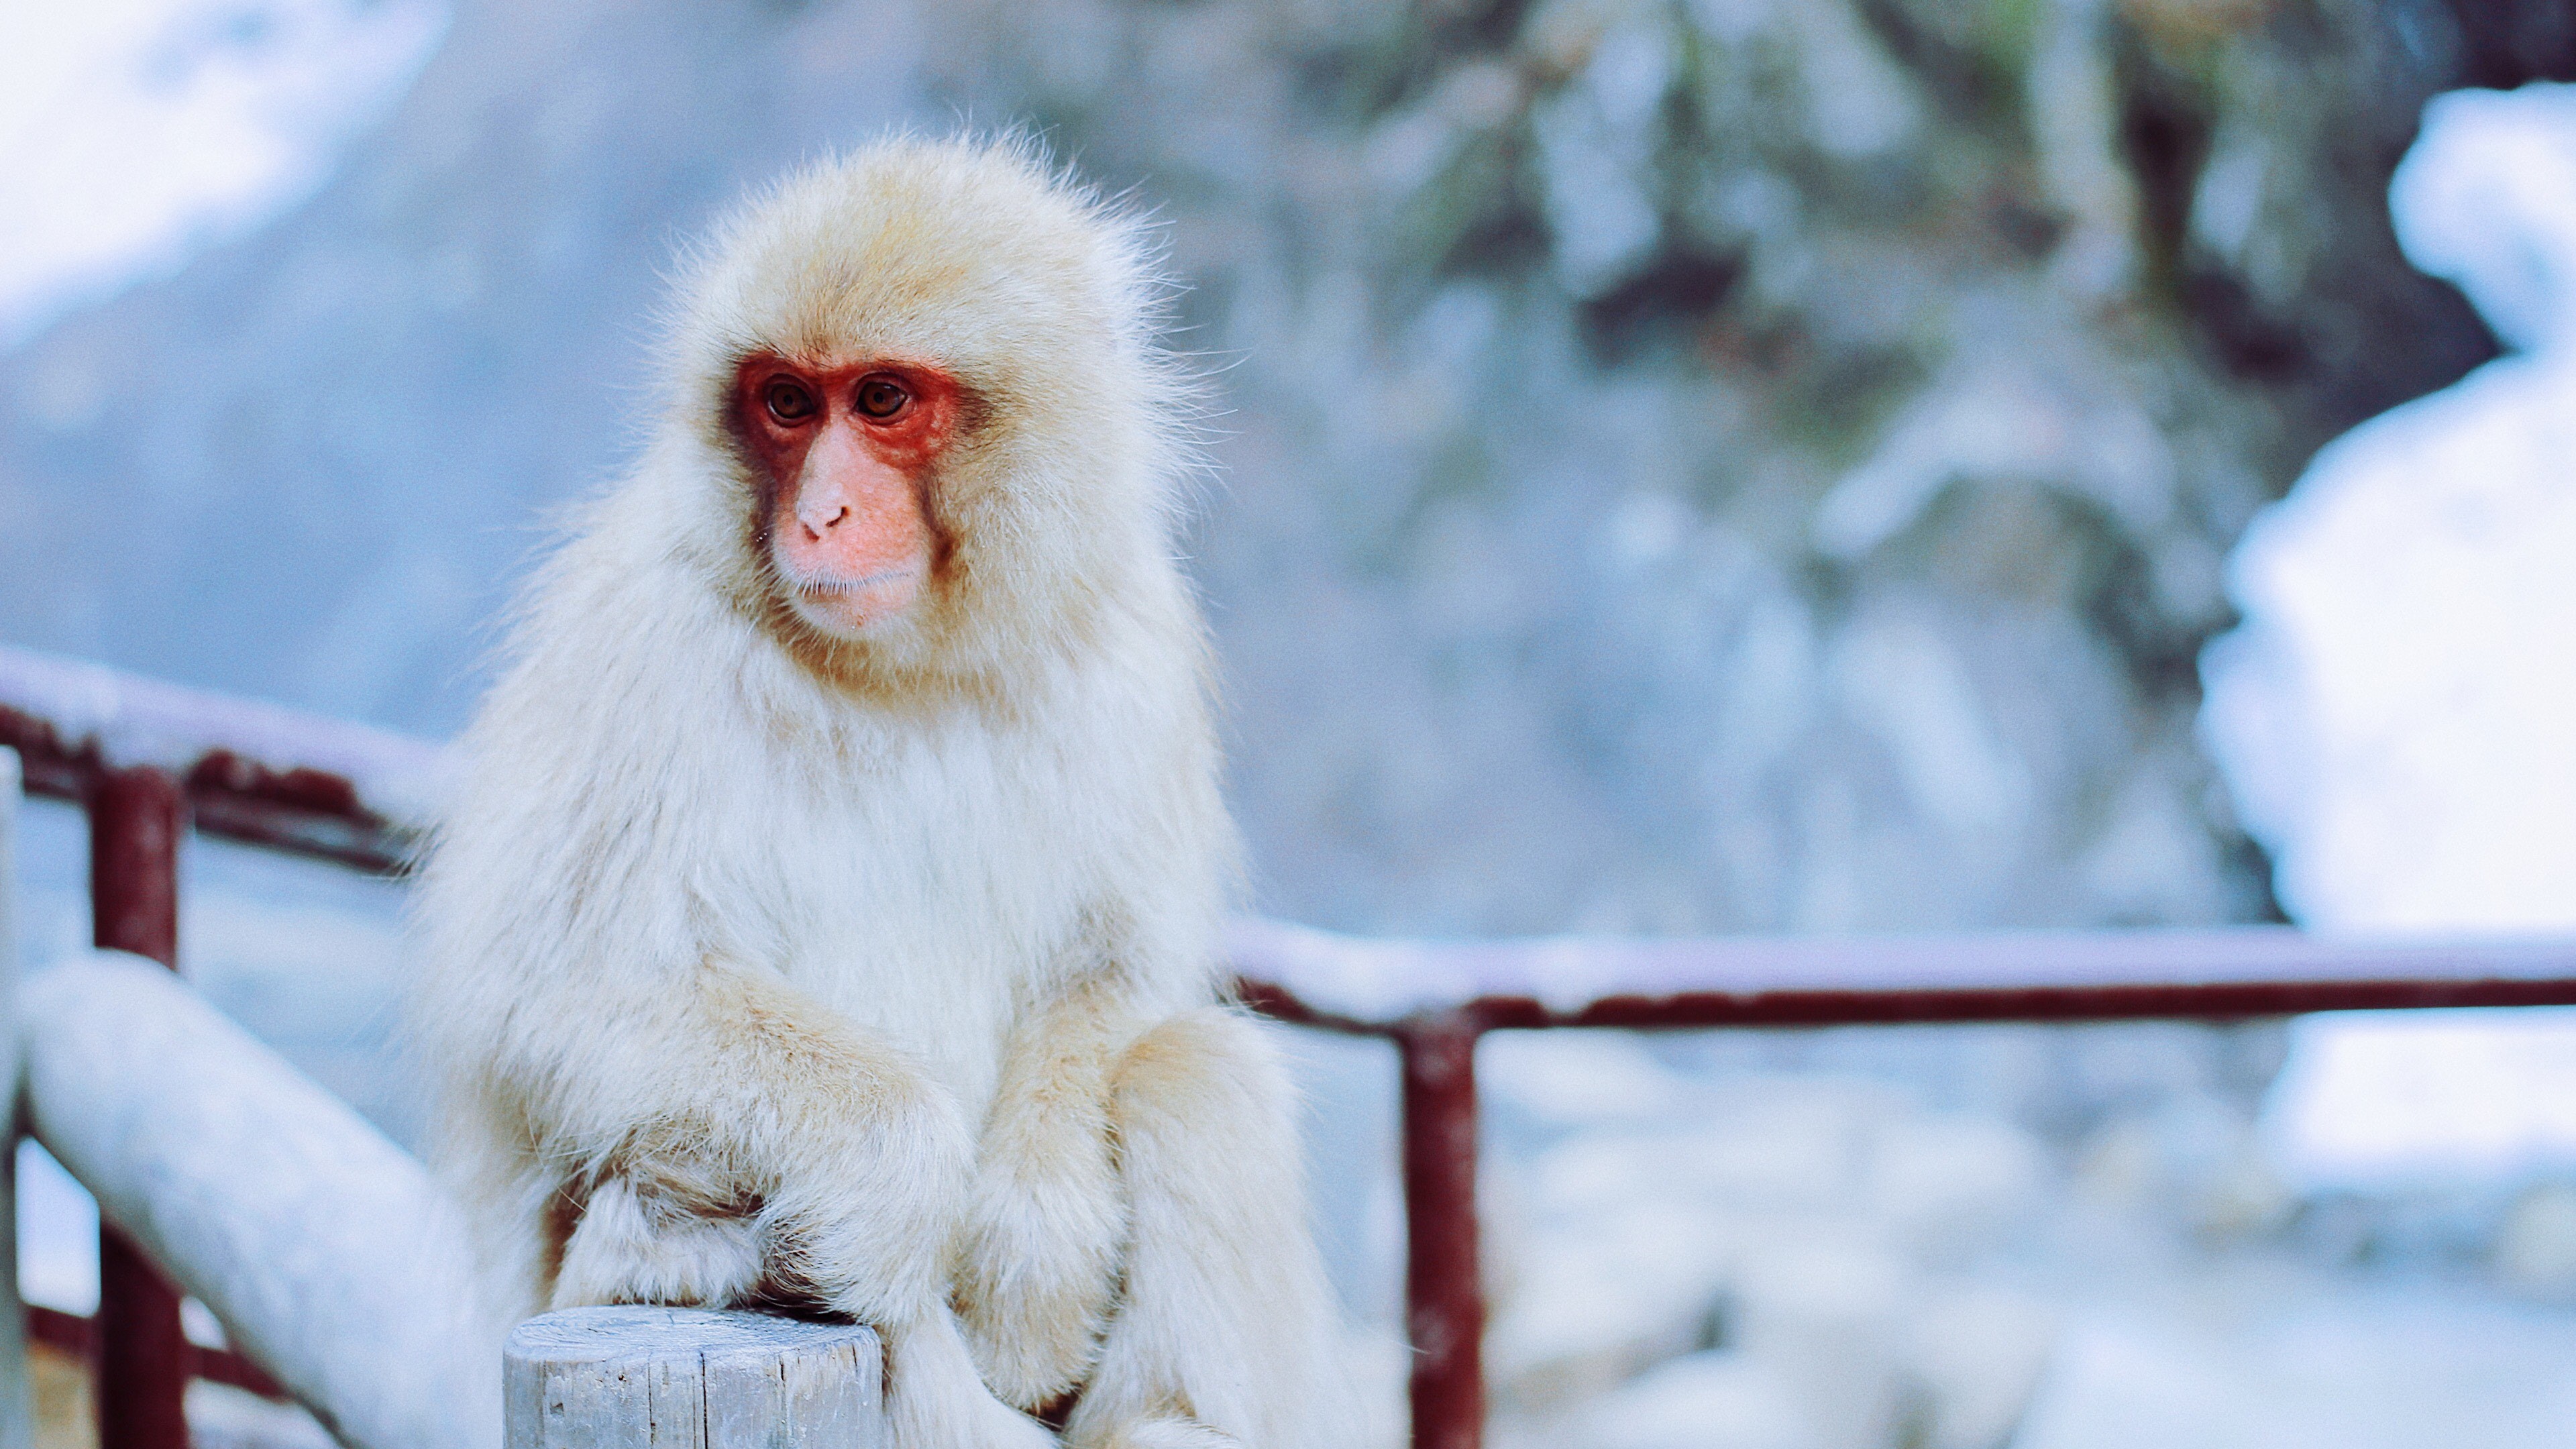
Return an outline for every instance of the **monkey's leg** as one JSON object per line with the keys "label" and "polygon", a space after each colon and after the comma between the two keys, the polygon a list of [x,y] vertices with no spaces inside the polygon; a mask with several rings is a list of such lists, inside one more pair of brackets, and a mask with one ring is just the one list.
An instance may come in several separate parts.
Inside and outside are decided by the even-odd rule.
{"label": "monkey's leg", "polygon": [[1336,1339],[1337,1314],[1308,1230],[1294,1092],[1275,1051],[1253,1023],[1233,1011],[1209,1007],[1168,1020],[1138,1040],[1117,1067],[1109,1098],[1131,1223],[1122,1300],[1066,1432],[1082,1449],[1346,1449],[1352,1432]]}
{"label": "monkey's leg", "polygon": [[[1037,1449],[1054,1441],[1044,1428],[996,1399],[978,1377],[947,1300],[947,1252],[966,1193],[973,1144],[954,1101],[911,1057],[767,974],[712,961],[602,1024],[597,1001],[583,1019],[530,1012],[513,1060],[515,1081],[562,1083],[529,1115],[544,1124],[542,1156],[568,1164],[590,1199],[568,1234],[550,1295],[556,1307],[584,1301],[738,1302],[751,1295],[744,1278],[877,1326],[885,1336],[894,1449]],[[576,1022],[551,1041],[558,1021]]]}
{"label": "monkey's leg", "polygon": [[907,1321],[878,1324],[886,1352],[886,1408],[892,1449],[1050,1449],[1057,1437],[1032,1419],[996,1399],[979,1374],[955,1315],[943,1305]]}
{"label": "monkey's leg", "polygon": [[[557,1283],[556,1303],[615,1302],[726,1304],[750,1300],[773,1275],[774,1253],[748,1214],[709,1216],[677,1210],[671,1195],[649,1196],[621,1175],[594,1187],[566,1247]],[[904,1320],[877,1323],[887,1356],[887,1411],[894,1449],[1038,1449],[1056,1442],[1042,1426],[996,1400],[978,1373],[951,1311],[934,1303]]]}
{"label": "monkey's leg", "polygon": [[1141,1026],[1100,982],[1086,982],[1023,1021],[1008,1049],[982,1136],[974,1184],[957,1238],[953,1298],[983,1379],[1006,1401],[1035,1412],[1081,1383],[1110,1312],[1127,1228],[1126,1205],[1113,1155],[1107,1098],[1111,1067]]}

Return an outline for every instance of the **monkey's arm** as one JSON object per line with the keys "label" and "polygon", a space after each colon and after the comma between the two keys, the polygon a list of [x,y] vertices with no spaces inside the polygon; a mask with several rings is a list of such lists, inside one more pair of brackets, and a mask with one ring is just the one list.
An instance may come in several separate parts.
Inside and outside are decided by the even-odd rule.
{"label": "monkey's arm", "polygon": [[1034,1410],[1079,1384],[1110,1311],[1127,1228],[1127,1210],[1114,1159],[1108,1105],[1110,1077],[1118,1057],[1147,1024],[1111,981],[1093,978],[1078,983],[1021,1021],[1010,1042],[981,1138],[972,1187],[956,1234],[954,1300],[984,1378],[1005,1400]]}
{"label": "monkey's arm", "polygon": [[1307,1225],[1296,1095],[1278,1045],[1249,1014],[1229,1006],[1205,1006],[1164,1019],[1123,1053],[1111,1077],[1109,1104],[1130,1228],[1121,1266],[1119,1306],[1064,1435],[1066,1445],[1087,1449],[1149,1444],[1229,1444],[1271,1449],[1341,1449],[1361,1440],[1349,1413],[1349,1377],[1341,1361],[1338,1309]]}
{"label": "monkey's arm", "polygon": [[712,959],[669,977],[570,1000],[559,990],[519,1003],[502,1057],[506,1074],[530,1089],[531,1123],[582,1213],[563,1246],[555,1304],[615,1298],[718,1301],[742,1297],[752,1285],[812,1298],[868,1322],[912,1319],[944,1298],[941,1250],[965,1191],[972,1143],[958,1105],[910,1057],[766,973]]}

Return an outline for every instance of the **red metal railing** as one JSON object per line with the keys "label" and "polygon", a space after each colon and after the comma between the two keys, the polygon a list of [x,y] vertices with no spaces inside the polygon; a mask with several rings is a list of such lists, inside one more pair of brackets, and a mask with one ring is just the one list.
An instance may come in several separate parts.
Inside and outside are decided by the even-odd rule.
{"label": "red metal railing", "polygon": [[[1475,1043],[1488,1030],[1554,1027],[1753,1028],[1836,1024],[2248,1017],[2357,1008],[2576,1004],[2576,940],[2381,941],[2322,939],[2277,926],[2190,931],[2004,933],[1915,938],[1415,942],[1359,940],[1260,921],[1241,921],[1227,943],[1247,1003],[1281,1021],[1392,1040],[1400,1056],[1413,1442],[1418,1449],[1477,1449],[1483,1431],[1482,1300],[1477,1268]],[[0,647],[0,745],[21,752],[28,792],[80,802],[90,815],[97,941],[175,961],[176,841],[188,829],[381,874],[398,874],[417,839],[404,817],[437,769],[438,751],[415,741]],[[177,1298],[110,1228],[103,1228],[101,1309],[93,1322],[37,1311],[30,1326],[39,1341],[94,1343],[102,1449],[185,1449],[177,1401],[189,1372],[274,1392],[255,1368],[231,1355],[196,1349],[177,1333]]]}
{"label": "red metal railing", "polygon": [[1575,1027],[1653,1029],[2177,1018],[2227,1020],[2325,1010],[2576,1004],[2576,940],[2377,941],[2321,939],[2284,927],[2108,932],[2025,932],[1914,938],[1529,941],[1432,944],[1357,940],[1259,922],[1241,922],[1230,945],[1246,1001],[1279,1020],[1392,1039],[1400,1054],[1408,1334],[1416,1352],[1410,1388],[1415,1449],[1477,1449],[1485,1413],[1480,1348],[1484,1308],[1477,1271],[1475,1041],[1488,1030]]}
{"label": "red metal railing", "polygon": [[[189,1438],[181,1400],[192,1353],[180,1317],[180,1296],[120,1227],[102,1216],[99,1231],[99,1297],[94,1350],[94,1398],[100,1444],[186,1449]],[[160,770],[143,767],[96,769],[86,789],[94,943],[104,949],[126,950],[177,968],[179,850],[189,822],[178,782]]]}

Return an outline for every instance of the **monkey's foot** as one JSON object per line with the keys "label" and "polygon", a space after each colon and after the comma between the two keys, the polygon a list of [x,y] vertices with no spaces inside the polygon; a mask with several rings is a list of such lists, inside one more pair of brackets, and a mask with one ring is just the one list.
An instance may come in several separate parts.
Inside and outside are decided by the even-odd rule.
{"label": "monkey's foot", "polygon": [[602,1181],[589,1198],[578,1226],[566,1244],[551,1307],[614,1303],[722,1305],[741,1301],[753,1293],[763,1273],[763,1254],[757,1226],[749,1217],[709,1218],[654,1211],[646,1206],[621,1176]]}
{"label": "monkey's foot", "polygon": [[952,1314],[943,1308],[903,1326],[883,1328],[888,1360],[888,1415],[893,1449],[1054,1449],[1058,1438],[1042,1425],[998,1400],[982,1382]]}
{"label": "monkey's foot", "polygon": [[1229,1434],[1193,1421],[1168,1419],[1132,1422],[1112,1428],[1102,1437],[1078,1441],[1082,1449],[1242,1449],[1241,1441]]}

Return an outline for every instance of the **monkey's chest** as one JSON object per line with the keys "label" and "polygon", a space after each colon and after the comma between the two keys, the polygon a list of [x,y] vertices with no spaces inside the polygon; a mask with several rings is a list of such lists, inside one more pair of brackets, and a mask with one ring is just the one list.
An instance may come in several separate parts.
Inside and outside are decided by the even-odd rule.
{"label": "monkey's chest", "polygon": [[1056,967],[1079,931],[1084,907],[1098,895],[1097,835],[1050,802],[1043,785],[953,766],[863,779],[817,808],[778,810],[765,830],[763,904],[746,927],[769,940],[753,952],[836,1012],[920,1056],[978,1114],[989,1096],[1011,1014],[1031,983]]}

